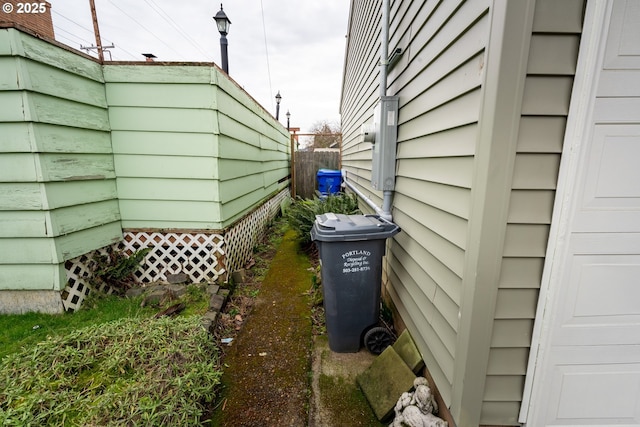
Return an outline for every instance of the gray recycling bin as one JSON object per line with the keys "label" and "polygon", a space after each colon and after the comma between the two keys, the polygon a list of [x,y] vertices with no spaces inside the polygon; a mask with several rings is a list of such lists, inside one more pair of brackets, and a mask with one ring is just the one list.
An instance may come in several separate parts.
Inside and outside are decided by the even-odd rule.
{"label": "gray recycling bin", "polygon": [[350,215],[328,213],[317,216],[311,232],[311,239],[316,242],[320,255],[325,315],[330,349],[335,352],[343,353],[360,351],[362,337],[368,328],[377,324],[379,316],[381,284],[382,260],[385,253],[385,240],[401,231],[398,226],[375,215]]}

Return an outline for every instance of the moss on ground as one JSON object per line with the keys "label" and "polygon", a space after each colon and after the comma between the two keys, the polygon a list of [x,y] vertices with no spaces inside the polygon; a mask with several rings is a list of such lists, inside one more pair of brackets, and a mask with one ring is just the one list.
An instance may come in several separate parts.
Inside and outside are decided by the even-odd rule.
{"label": "moss on ground", "polygon": [[224,360],[226,368],[222,381],[223,386],[222,397],[213,416],[211,425],[220,426],[306,425],[308,417],[309,389],[309,375],[311,359],[311,314],[307,294],[312,282],[312,273],[307,256],[298,250],[298,244],[293,231],[286,231],[261,286],[253,310]]}
{"label": "moss on ground", "polygon": [[[240,313],[243,323],[224,359],[225,370],[222,379],[221,396],[211,414],[210,426],[307,426],[309,422],[309,406],[311,402],[312,356],[313,343],[312,336],[324,330],[321,294],[316,275],[317,269],[312,267],[313,256],[302,250],[294,232],[277,224],[268,232],[269,244],[261,245],[250,264],[255,266],[247,273],[247,283],[238,284],[227,312],[233,310],[231,319]],[[375,417],[366,399],[353,379],[322,375],[318,380],[320,398],[323,402],[324,415],[335,426],[384,426]],[[233,298],[240,298],[246,306],[240,307],[235,305]],[[247,304],[249,294],[254,301]]]}
{"label": "moss on ground", "polygon": [[338,376],[328,376],[322,373],[319,378],[319,386],[324,406],[331,408],[332,425],[338,426],[367,427],[384,426],[388,425],[379,422],[373,413],[364,395],[355,383]]}

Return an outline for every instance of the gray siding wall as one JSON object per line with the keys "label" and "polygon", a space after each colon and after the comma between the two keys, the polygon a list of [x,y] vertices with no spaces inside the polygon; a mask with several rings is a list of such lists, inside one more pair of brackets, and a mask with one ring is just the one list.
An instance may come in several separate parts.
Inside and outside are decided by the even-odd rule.
{"label": "gray siding wall", "polygon": [[[403,231],[390,246],[387,274],[391,284],[388,288],[394,303],[411,332],[445,401],[450,403],[453,378],[468,216],[470,207],[470,193],[486,39],[488,32],[488,1],[410,2],[394,1],[392,5],[389,51],[400,46],[404,51],[401,60],[390,70],[388,94],[400,96],[397,176],[393,215]],[[378,94],[379,26],[380,17],[379,2],[352,2],[352,7],[341,110],[343,122],[343,164],[349,178],[374,200],[381,201],[381,195],[370,188],[371,146],[359,140],[360,124],[370,121]]]}
{"label": "gray siding wall", "polygon": [[[473,205],[472,193],[476,186],[483,99],[492,3],[488,0],[448,1],[424,1],[391,1],[390,52],[397,47],[405,50],[399,62],[389,70],[388,95],[400,96],[397,175],[393,214],[402,231],[389,245],[384,278],[387,291],[416,342],[447,406],[472,404],[473,408],[457,407],[454,415],[472,411],[471,418],[485,425],[516,425],[520,404],[555,191],[561,150],[582,24],[584,0],[535,0],[532,33],[519,36],[530,41],[528,60],[520,76],[524,82],[521,111],[512,127],[518,132],[510,142],[512,171],[505,173],[504,190],[508,207],[504,221],[488,233],[504,234],[504,241],[490,263],[497,265],[486,340],[481,344],[487,365],[469,364],[476,372],[462,374],[476,378],[477,391],[462,391],[461,373],[453,367],[474,355],[463,354],[467,348],[479,349],[477,339],[461,333],[460,315],[467,316],[470,308],[463,305],[464,283],[475,287],[469,259],[478,257],[469,251],[483,251],[482,245],[469,248],[472,212],[484,209]],[[352,1],[341,105],[343,133],[343,165],[351,182],[376,202],[381,202],[382,194],[371,189],[371,146],[360,139],[360,126],[372,120],[373,109],[379,94],[378,81],[380,2]]]}
{"label": "gray siding wall", "polygon": [[519,129],[503,256],[482,412],[481,422],[485,424],[517,424],[533,326],[559,168],[560,158],[577,59],[583,16],[584,0],[557,1],[551,0],[537,0],[536,4]]}

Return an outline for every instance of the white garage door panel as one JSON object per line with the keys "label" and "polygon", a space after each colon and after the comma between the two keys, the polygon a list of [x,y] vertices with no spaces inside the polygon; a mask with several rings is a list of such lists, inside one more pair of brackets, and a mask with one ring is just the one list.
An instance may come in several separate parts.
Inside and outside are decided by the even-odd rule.
{"label": "white garage door panel", "polygon": [[640,284],[637,280],[640,275],[640,260],[638,256],[631,259],[624,257],[616,262],[612,260],[605,264],[605,260],[597,256],[593,263],[583,263],[581,271],[581,279],[577,284],[576,301],[573,313],[575,317],[582,319],[591,319],[595,324],[599,317],[601,323],[607,319],[611,322],[630,320],[640,321]]}
{"label": "white garage door panel", "polygon": [[598,95],[603,96],[605,93],[607,97],[619,97],[640,96],[640,80],[636,79],[634,74],[637,70],[606,70],[602,72],[601,77],[599,91]]}
{"label": "white garage door panel", "polygon": [[[604,365],[589,365],[557,364],[554,370],[552,392],[549,400],[551,404],[547,409],[547,426],[578,426],[582,425],[597,426],[618,426],[623,425],[630,426],[640,424],[640,412],[638,406],[640,399],[640,364]],[[608,393],[602,391],[615,389],[617,393]]]}
{"label": "white garage door panel", "polygon": [[640,1],[636,0],[628,0],[626,1],[617,1],[613,8],[611,19],[611,24],[612,30],[609,34],[605,52],[604,69],[640,69],[640,39]]}
{"label": "white garage door panel", "polygon": [[[563,203],[559,211],[553,215],[555,239],[550,247],[557,250],[546,263],[544,277],[548,277],[549,302],[542,299],[544,318],[534,378],[534,396],[527,421],[527,427],[551,426],[640,426],[640,92],[640,0],[615,0],[605,3],[589,0],[587,8],[601,14],[596,26],[608,24],[608,32],[604,38],[593,37],[602,30],[598,27],[586,39],[594,41],[588,48],[606,49],[601,57],[591,56],[591,62],[580,71],[589,83],[589,92],[575,93],[576,105],[586,101],[592,109],[571,109],[568,126],[579,123],[583,131],[568,135],[563,154],[563,166],[568,164],[566,179],[557,196]],[[603,11],[603,4],[612,6]]]}
{"label": "white garage door panel", "polygon": [[595,104],[594,109],[597,118],[595,123],[631,123],[640,121],[640,99],[634,98],[607,98],[603,97],[598,99]]}
{"label": "white garage door panel", "polygon": [[589,342],[589,346],[602,345],[640,345],[640,255],[600,255],[574,255],[567,273],[566,287],[562,290],[560,298],[571,303],[558,316],[558,320],[554,326],[553,339],[552,344],[560,346],[579,346]]}
{"label": "white garage door panel", "polygon": [[596,126],[593,144],[593,149],[599,157],[591,156],[592,160],[587,175],[586,185],[591,191],[586,195],[599,199],[611,200],[614,202],[618,199],[631,199],[633,207],[640,208],[640,188],[638,184],[640,180],[640,168],[638,164],[640,157],[640,126],[629,126],[617,127],[609,125],[605,126]]}
{"label": "white garage door panel", "polygon": [[582,196],[582,203],[575,215],[575,220],[572,227],[574,232],[591,232],[596,229],[600,232],[640,232],[640,125],[607,125],[594,126],[592,143],[587,153],[587,163],[584,173],[584,180],[579,188]]}
{"label": "white garage door panel", "polygon": [[640,254],[640,233],[625,233],[621,232],[617,233],[591,233],[584,232],[580,233],[574,233],[571,237],[571,250],[574,255],[607,254]]}
{"label": "white garage door panel", "polygon": [[[640,400],[640,364],[622,365],[560,365],[556,366],[554,376],[553,393],[550,397],[553,403],[549,408],[548,425],[581,425],[585,420],[589,420],[589,425],[611,426],[616,425],[632,425],[640,422],[640,414],[638,410],[638,404]],[[603,391],[616,389],[616,393],[608,393]]]}
{"label": "white garage door panel", "polygon": [[553,367],[547,374],[550,384],[545,418],[547,426],[636,426],[640,424],[640,345],[633,345],[618,347],[618,351],[611,351],[611,347],[602,345],[583,348],[568,346],[555,353],[549,361]]}

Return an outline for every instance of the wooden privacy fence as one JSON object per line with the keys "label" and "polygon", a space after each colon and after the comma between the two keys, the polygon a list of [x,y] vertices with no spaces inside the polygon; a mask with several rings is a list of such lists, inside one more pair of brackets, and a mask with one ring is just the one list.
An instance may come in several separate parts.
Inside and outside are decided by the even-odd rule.
{"label": "wooden privacy fence", "polygon": [[317,188],[317,173],[319,169],[327,169],[340,170],[340,154],[339,150],[319,150],[317,151],[295,151],[292,157],[294,170],[292,194],[302,198],[309,199],[313,197]]}

